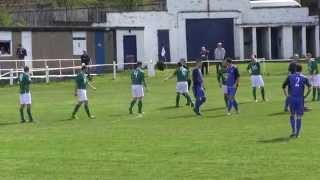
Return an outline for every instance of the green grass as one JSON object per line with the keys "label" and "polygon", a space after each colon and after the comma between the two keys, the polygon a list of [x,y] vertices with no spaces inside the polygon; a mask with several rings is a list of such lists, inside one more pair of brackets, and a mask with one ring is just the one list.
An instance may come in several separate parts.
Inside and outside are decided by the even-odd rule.
{"label": "green grass", "polygon": [[265,77],[267,94],[269,102],[263,103],[253,103],[249,79],[244,70],[245,66],[240,66],[242,76],[238,97],[242,114],[229,117],[225,116],[224,104],[221,91],[218,87],[215,75],[211,74],[206,80],[208,101],[203,107],[203,117],[196,117],[188,107],[174,108],[175,100],[175,84],[174,80],[166,82],[161,81],[171,72],[158,72],[157,77],[148,79],[148,83],[151,89],[146,95],[144,106],[145,115],[141,118],[136,115],[128,116],[128,106],[130,99],[130,85],[127,73],[120,74],[116,81],[111,80],[111,75],[96,78],[97,92],[89,91],[91,109],[98,118],[94,120],[88,120],[82,108],[79,114],[80,119],[71,121],[68,119],[76,101],[73,95],[73,81],[45,84],[36,84],[32,85],[33,105],[33,112],[38,124],[19,124],[17,87],[8,87],[0,89],[0,179],[56,180],[63,179],[89,180],[120,179],[147,179],[242,179],[246,180],[257,179],[270,179],[281,180],[304,179],[311,180],[320,178],[319,102],[307,104],[314,109],[304,116],[301,138],[296,140],[287,140],[290,130],[288,118],[288,114],[283,113],[283,98],[281,86],[286,74],[286,64],[269,64],[266,69],[269,75]]}

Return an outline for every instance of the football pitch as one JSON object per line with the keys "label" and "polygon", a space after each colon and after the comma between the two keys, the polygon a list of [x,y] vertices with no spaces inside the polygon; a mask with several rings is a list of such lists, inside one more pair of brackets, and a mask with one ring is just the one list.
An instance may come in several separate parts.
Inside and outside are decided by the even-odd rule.
{"label": "football pitch", "polygon": [[54,180],[65,179],[87,180],[122,179],[135,179],[139,180],[164,179],[174,180],[179,179],[238,179],[249,180],[253,179],[280,180],[304,179],[311,180],[320,178],[320,153],[319,128],[320,102],[308,102],[307,106],[313,109],[304,115],[301,138],[288,140],[290,132],[289,115],[283,112],[283,104],[284,98],[281,87],[287,73],[287,64],[267,64],[265,78],[268,102],[253,102],[249,75],[245,72],[246,66],[240,64],[241,78],[237,99],[240,103],[240,115],[226,116],[222,91],[218,86],[215,72],[204,78],[208,100],[202,109],[203,117],[196,117],[191,108],[184,106],[185,100],[181,98],[181,108],[175,108],[175,79],[166,82],[162,81],[174,71],[157,72],[157,77],[147,78],[147,83],[150,88],[145,97],[143,118],[136,115],[129,115],[128,109],[131,96],[130,81],[128,72],[118,74],[117,80],[111,80],[111,74],[94,78],[97,91],[90,90],[88,95],[91,110],[97,118],[92,120],[88,119],[83,109],[78,112],[79,120],[68,120],[76,102],[73,81],[53,82],[49,84],[33,84],[31,88],[33,101],[33,114],[38,123],[19,124],[18,101],[18,86],[0,88],[0,179]]}

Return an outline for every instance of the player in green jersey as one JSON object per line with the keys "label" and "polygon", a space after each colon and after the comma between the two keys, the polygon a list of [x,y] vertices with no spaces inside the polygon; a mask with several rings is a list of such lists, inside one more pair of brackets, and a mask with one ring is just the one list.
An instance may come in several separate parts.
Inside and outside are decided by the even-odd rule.
{"label": "player in green jersey", "polygon": [[220,69],[219,67],[217,78],[220,88],[222,88],[224,95],[224,100],[227,108],[228,106],[228,89],[226,84],[226,80],[228,76],[228,72],[226,71],[227,65],[226,61],[225,60],[222,62],[222,66],[220,66]]}
{"label": "player in green jersey", "polygon": [[78,119],[78,117],[76,115],[78,111],[82,104],[84,104],[84,108],[87,114],[90,119],[94,119],[95,117],[91,115],[88,104],[87,91],[87,85],[88,85],[94,90],[96,90],[96,88],[89,83],[86,71],[86,66],[84,65],[82,65],[81,70],[77,75],[75,79],[76,86],[75,87],[75,96],[79,97],[78,98],[78,102],[73,111],[71,119]]}
{"label": "player in green jersey", "polygon": [[318,65],[314,58],[312,58],[312,54],[310,53],[308,53],[307,56],[308,65],[309,79],[311,83],[313,90],[313,96],[312,101],[320,101],[320,76],[319,72]]}
{"label": "player in green jersey", "polygon": [[147,88],[147,84],[146,86],[144,71],[142,69],[142,62],[137,62],[137,67],[131,74],[131,80],[132,88],[131,86],[132,92],[132,96],[133,98],[130,104],[129,111],[130,114],[133,114],[133,109],[134,105],[138,102],[138,112],[141,116],[143,113],[142,109],[143,107],[143,102],[144,92],[144,88]]}
{"label": "player in green jersey", "polygon": [[189,94],[188,81],[190,74],[189,70],[183,66],[183,65],[180,61],[177,65],[177,68],[173,74],[164,80],[168,80],[174,77],[178,78],[177,79],[176,90],[177,95],[176,96],[176,107],[179,107],[180,103],[180,96],[183,95],[187,100],[187,106],[189,106],[194,107],[194,103],[193,103],[191,98]]}
{"label": "player in green jersey", "polygon": [[261,93],[263,101],[264,101],[266,100],[265,95],[265,90],[264,86],[265,86],[263,78],[261,74],[261,66],[256,56],[257,55],[252,55],[251,61],[248,65],[247,67],[247,71],[249,72],[251,76],[252,88],[253,97],[255,102],[258,102],[256,94],[256,89],[259,88],[261,89]]}
{"label": "player in green jersey", "polygon": [[33,122],[34,121],[31,113],[31,103],[32,103],[30,90],[31,78],[29,72],[29,67],[25,66],[24,68],[24,72],[20,74],[18,79],[20,88],[20,109],[21,123],[25,123],[24,112],[25,107],[27,107],[27,113],[29,117],[29,122]]}

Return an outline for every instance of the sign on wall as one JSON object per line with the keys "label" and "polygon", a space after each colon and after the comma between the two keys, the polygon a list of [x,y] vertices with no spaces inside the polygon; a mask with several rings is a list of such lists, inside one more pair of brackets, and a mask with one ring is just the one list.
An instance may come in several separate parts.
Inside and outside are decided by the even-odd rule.
{"label": "sign on wall", "polygon": [[87,32],[73,32],[73,55],[82,55],[83,51],[88,49],[87,48],[86,33]]}

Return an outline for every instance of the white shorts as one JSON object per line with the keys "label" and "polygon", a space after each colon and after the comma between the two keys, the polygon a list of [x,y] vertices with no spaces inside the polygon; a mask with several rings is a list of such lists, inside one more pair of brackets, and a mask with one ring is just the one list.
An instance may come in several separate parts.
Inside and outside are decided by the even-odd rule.
{"label": "white shorts", "polygon": [[310,82],[313,87],[320,87],[320,74],[312,76],[309,77]]}
{"label": "white shorts", "polygon": [[261,88],[259,87],[264,87],[264,81],[261,75],[252,75],[251,77],[252,87],[256,87]]}
{"label": "white shorts", "polygon": [[228,87],[226,85],[222,85],[222,89],[224,94],[228,94]]}
{"label": "white shorts", "polygon": [[144,89],[143,85],[132,85],[132,97],[137,98],[144,97]]}
{"label": "white shorts", "polygon": [[188,93],[189,92],[188,87],[188,82],[187,81],[185,82],[177,82],[176,87],[176,92],[179,93]]}
{"label": "white shorts", "polygon": [[20,94],[20,104],[23,105],[28,105],[32,103],[31,95],[30,91],[29,93]]}
{"label": "white shorts", "polygon": [[83,89],[79,89],[77,90],[77,94],[78,100],[79,102],[88,101],[87,94],[87,90]]}

